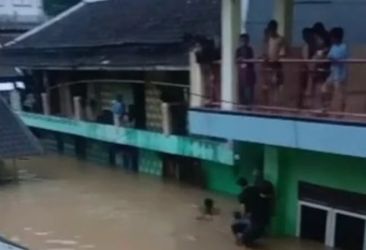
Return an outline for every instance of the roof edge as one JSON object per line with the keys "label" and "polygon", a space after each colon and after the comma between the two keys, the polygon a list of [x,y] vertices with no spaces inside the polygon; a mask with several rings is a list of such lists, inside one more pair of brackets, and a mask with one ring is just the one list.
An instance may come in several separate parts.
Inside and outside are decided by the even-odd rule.
{"label": "roof edge", "polygon": [[81,2],[77,4],[69,9],[61,13],[55,17],[46,22],[23,34],[11,41],[5,44],[4,47],[8,47],[14,45],[23,40],[33,35],[54,24],[63,19],[85,6],[88,2],[81,1]]}
{"label": "roof edge", "polygon": [[35,50],[47,50],[80,49],[91,49],[111,47],[117,47],[140,46],[157,46],[182,45],[185,43],[181,40],[159,41],[146,42],[142,41],[132,41],[134,40],[129,41],[125,41],[110,43],[96,44],[88,45],[90,44],[66,45],[68,44],[63,45],[59,45],[50,47],[42,46],[37,47],[35,46],[19,46],[15,47],[7,46],[9,47],[4,47],[4,50],[9,51]]}
{"label": "roof edge", "polygon": [[72,70],[73,71],[77,70],[88,71],[101,71],[99,70],[106,71],[189,71],[189,66],[179,65],[162,65],[140,66],[117,66],[119,65],[113,66],[58,66],[43,66],[21,65],[18,67],[22,69],[35,70],[49,70],[64,71],[68,71]]}

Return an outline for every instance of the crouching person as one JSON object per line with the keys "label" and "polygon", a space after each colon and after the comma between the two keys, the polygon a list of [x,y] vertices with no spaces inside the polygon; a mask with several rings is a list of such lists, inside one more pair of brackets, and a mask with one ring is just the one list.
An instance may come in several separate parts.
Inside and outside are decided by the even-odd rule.
{"label": "crouching person", "polygon": [[250,231],[251,222],[249,217],[248,216],[244,216],[241,212],[237,211],[236,210],[233,214],[233,218],[234,220],[231,226],[231,229],[234,236],[237,244],[240,245],[243,243],[243,238],[245,234],[247,234],[248,231]]}

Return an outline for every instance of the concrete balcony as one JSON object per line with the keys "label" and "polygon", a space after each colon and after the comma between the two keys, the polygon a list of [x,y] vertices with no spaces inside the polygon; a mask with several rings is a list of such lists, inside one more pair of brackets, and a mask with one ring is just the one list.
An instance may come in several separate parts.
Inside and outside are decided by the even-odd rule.
{"label": "concrete balcony", "polygon": [[284,147],[345,155],[360,157],[366,157],[366,124],[361,122],[353,122],[338,120],[309,118],[292,116],[248,113],[238,111],[232,112],[203,108],[201,109],[193,109],[189,112],[190,130],[192,134],[221,138],[232,140],[251,142]]}
{"label": "concrete balcony", "polygon": [[120,127],[89,122],[75,120],[67,118],[23,112],[18,112],[19,115],[26,125],[30,127],[74,135],[110,143],[125,145],[165,153],[191,157],[211,161],[228,165],[233,165],[234,157],[233,149],[226,143],[207,140],[191,137],[170,135],[131,128]]}
{"label": "concrete balcony", "polygon": [[[237,141],[242,141],[277,146],[360,157],[366,157],[366,131],[365,86],[363,82],[365,75],[364,69],[366,65],[364,59],[350,59],[346,61],[348,72],[348,78],[345,84],[344,97],[344,106],[338,95],[334,94],[327,109],[323,109],[321,88],[324,83],[315,80],[320,73],[327,75],[328,72],[319,72],[310,68],[319,61],[295,59],[300,57],[295,57],[282,60],[283,83],[281,91],[277,98],[270,99],[264,98],[263,87],[266,80],[265,76],[269,74],[264,62],[260,60],[254,60],[247,62],[240,62],[255,64],[254,68],[257,78],[251,103],[243,100],[245,82],[239,82],[236,90],[237,96],[236,100],[229,102],[230,106],[226,105],[228,101],[224,99],[220,93],[227,86],[220,86],[221,82],[205,82],[204,90],[219,90],[213,93],[202,93],[201,105],[195,106],[189,111],[189,129],[191,134]],[[352,48],[353,58],[364,58],[365,56],[359,48]],[[268,92],[272,94],[275,89],[271,88]],[[310,66],[304,72],[304,65]]]}

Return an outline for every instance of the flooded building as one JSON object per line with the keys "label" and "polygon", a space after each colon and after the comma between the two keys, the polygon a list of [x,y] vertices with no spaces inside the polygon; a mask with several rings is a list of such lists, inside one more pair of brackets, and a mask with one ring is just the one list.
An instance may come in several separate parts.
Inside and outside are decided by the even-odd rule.
{"label": "flooded building", "polygon": [[195,56],[190,53],[193,37],[200,36],[214,38],[220,33],[220,2],[208,0],[190,2],[174,1],[167,1],[157,6],[155,2],[145,0],[140,2],[112,1],[83,1],[46,23],[12,41],[3,52],[4,63],[17,66],[32,77],[27,82],[27,88],[22,98],[23,110],[20,115],[24,122],[33,129],[49,149],[105,165],[180,181],[197,186],[208,187],[222,191],[229,191],[217,184],[223,173],[228,176],[229,183],[237,175],[234,165],[234,147],[225,140],[220,140],[189,135],[187,113],[190,102],[190,58]]}
{"label": "flooded building", "polygon": [[[289,235],[321,242],[327,246],[345,249],[365,249],[366,243],[365,231],[366,219],[365,206],[366,202],[365,167],[365,95],[363,82],[365,65],[364,38],[360,26],[356,20],[365,18],[358,11],[365,10],[365,1],[359,1],[354,5],[344,1],[276,1],[223,1],[223,12],[222,55],[221,102],[214,107],[208,107],[202,103],[197,107],[190,108],[189,117],[190,132],[193,134],[232,140],[252,150],[257,149],[262,158],[264,178],[271,181],[276,188],[277,204],[276,214],[273,223],[273,232],[282,235]],[[319,74],[318,70],[304,69],[304,64],[319,63],[316,59],[302,57],[299,51],[299,19],[304,24],[301,29],[320,21],[329,29],[333,26],[344,28],[344,40],[349,50],[349,58],[328,61],[333,67],[342,61],[348,70],[348,78],[344,84],[346,99],[341,109],[337,104],[340,100],[333,96],[331,108],[325,110],[317,102],[319,97],[306,94],[301,84],[301,72],[306,71],[308,75]],[[238,45],[240,31],[240,2],[243,2],[249,11],[244,15],[247,32],[263,39],[267,21],[272,18],[278,20],[278,37],[283,36],[288,46],[285,56],[274,61],[280,64],[282,77],[280,98],[268,104],[264,99],[263,87],[266,82],[266,71],[271,70],[266,61],[260,59],[236,61],[235,51]],[[238,90],[242,82],[238,81],[238,68],[247,66],[255,63],[258,80],[255,92],[255,101],[249,106],[239,102]],[[303,106],[299,106],[298,101],[302,95],[313,98]],[[331,81],[327,77],[334,72],[334,67],[326,70],[326,77],[320,86]],[[251,159],[250,154],[243,162],[243,167],[248,168],[247,162]],[[201,86],[205,83],[198,80],[194,84]],[[257,51],[257,55],[265,55],[266,51]],[[308,9],[306,13],[296,12],[300,9]],[[355,13],[350,19],[349,12]],[[254,8],[259,12],[250,12]],[[253,46],[258,46],[254,39]],[[312,78],[305,81],[316,81]],[[322,14],[315,16],[320,10]],[[261,19],[266,16],[266,21]]]}
{"label": "flooded building", "polygon": [[[279,33],[289,46],[286,57],[279,60],[283,74],[282,93],[276,103],[264,103],[260,83],[265,74],[267,62],[261,59],[241,62],[257,64],[253,67],[258,77],[253,104],[249,106],[240,103],[236,51],[243,24],[246,30],[258,38],[253,40],[257,55],[261,55],[259,39],[263,33],[264,19],[257,22],[262,24],[255,28],[253,16],[259,7],[255,1],[214,1],[210,0],[188,1],[156,1],[148,0],[132,1],[104,1],[82,2],[43,25],[16,39],[1,55],[4,62],[17,66],[31,73],[30,94],[35,96],[33,105],[27,105],[19,114],[23,121],[36,132],[48,149],[87,160],[132,171],[190,183],[216,191],[234,194],[238,191],[235,180],[243,175],[254,181],[254,173],[261,174],[275,186],[277,200],[272,232],[277,235],[288,235],[318,241],[328,246],[349,249],[364,249],[366,232],[365,193],[365,117],[365,87],[362,83],[365,51],[353,31],[350,58],[344,62],[350,65],[345,109],[321,113],[318,104],[302,92],[299,76],[304,64],[325,63],[311,58],[303,59],[294,33],[302,24],[293,20],[301,20],[293,9],[302,7],[296,1],[284,0],[270,1],[265,17],[278,19]],[[199,55],[191,39],[204,39],[215,52],[221,44],[221,57]],[[339,1],[334,1],[332,11],[328,13],[334,20],[338,18]],[[299,96],[305,96],[305,106],[298,106]]]}

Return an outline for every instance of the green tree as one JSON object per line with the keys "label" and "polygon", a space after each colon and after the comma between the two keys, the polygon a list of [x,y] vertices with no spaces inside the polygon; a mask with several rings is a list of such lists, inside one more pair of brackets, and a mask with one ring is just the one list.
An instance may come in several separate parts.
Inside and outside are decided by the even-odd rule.
{"label": "green tree", "polygon": [[62,12],[76,4],[82,0],[43,0],[43,4],[45,11],[46,14],[50,16],[54,16]]}

